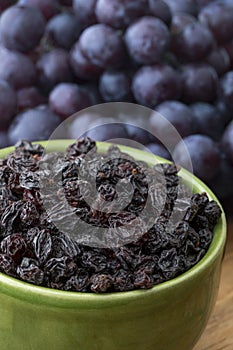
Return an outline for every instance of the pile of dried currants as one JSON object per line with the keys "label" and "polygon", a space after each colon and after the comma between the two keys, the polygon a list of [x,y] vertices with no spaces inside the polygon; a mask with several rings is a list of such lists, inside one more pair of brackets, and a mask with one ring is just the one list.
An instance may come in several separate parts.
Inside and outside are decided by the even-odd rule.
{"label": "pile of dried currants", "polygon": [[[141,161],[137,161],[130,155],[121,151],[117,146],[112,146],[104,153],[99,153],[95,142],[89,138],[82,138],[69,146],[65,153],[55,152],[46,154],[43,146],[25,141],[18,141],[13,152],[0,161],[0,271],[8,275],[33,284],[51,288],[69,291],[102,293],[109,292],[119,292],[152,287],[160,283],[174,278],[194,266],[206,254],[213,237],[213,230],[221,215],[221,210],[216,202],[208,199],[206,193],[192,194],[190,190],[182,181],[175,163],[157,163],[151,167]],[[87,227],[87,232],[83,232],[79,227]],[[129,237],[124,237],[126,232],[130,232]],[[93,187],[92,181],[94,177],[95,182]]]}

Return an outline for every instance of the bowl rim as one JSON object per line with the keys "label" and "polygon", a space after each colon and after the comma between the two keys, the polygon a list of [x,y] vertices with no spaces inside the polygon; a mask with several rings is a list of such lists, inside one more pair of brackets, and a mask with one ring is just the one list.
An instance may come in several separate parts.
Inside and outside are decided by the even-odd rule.
{"label": "bowl rim", "polygon": [[[219,256],[223,254],[226,241],[227,229],[226,217],[221,204],[216,196],[208,186],[195,176],[183,168],[181,168],[179,174],[186,184],[190,184],[191,178],[193,187],[198,193],[206,192],[210,200],[215,200],[223,211],[220,219],[214,230],[214,237],[208,250],[202,259],[198,263],[188,270],[180,275],[172,279],[154,286],[150,289],[146,289],[98,294],[93,293],[65,291],[34,285],[17,279],[0,272],[0,292],[19,299],[35,304],[55,306],[61,308],[72,308],[76,304],[80,305],[84,308],[94,307],[98,304],[98,307],[105,306],[110,304],[114,306],[124,303],[127,303],[137,299],[149,297],[160,293],[168,289],[177,287],[182,283],[197,278],[198,274],[203,273],[212,265]],[[172,163],[165,159],[148,152],[143,151],[135,148],[114,144],[119,147],[122,151],[127,152],[137,160],[142,160],[150,164],[160,163]],[[50,152],[63,150],[75,140],[70,139],[68,140],[36,141],[32,143],[38,143],[45,147],[49,144]],[[98,151],[103,152],[113,144],[104,142],[97,142],[97,147]],[[0,159],[4,157],[14,150],[14,146],[0,149]]]}

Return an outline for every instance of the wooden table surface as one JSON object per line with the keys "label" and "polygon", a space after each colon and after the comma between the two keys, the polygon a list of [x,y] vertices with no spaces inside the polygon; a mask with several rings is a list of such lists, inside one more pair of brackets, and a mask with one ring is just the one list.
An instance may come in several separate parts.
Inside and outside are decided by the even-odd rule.
{"label": "wooden table surface", "polygon": [[195,350],[233,350],[233,219],[228,225],[228,236],[226,250],[226,254],[223,262],[221,282],[220,288],[217,301],[213,312],[205,331],[202,336],[200,340],[194,349]]}

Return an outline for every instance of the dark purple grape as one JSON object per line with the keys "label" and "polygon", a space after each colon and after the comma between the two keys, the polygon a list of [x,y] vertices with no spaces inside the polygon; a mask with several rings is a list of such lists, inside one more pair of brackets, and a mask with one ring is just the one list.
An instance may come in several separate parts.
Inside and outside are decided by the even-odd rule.
{"label": "dark purple grape", "polygon": [[208,185],[220,199],[233,195],[233,188],[232,184],[233,174],[233,164],[228,160],[228,156],[227,158],[224,152],[221,155],[221,160],[220,164],[219,169],[215,177],[208,182]]}
{"label": "dark purple grape", "polygon": [[19,4],[21,5],[30,6],[37,9],[42,13],[46,20],[48,20],[52,17],[58,13],[59,9],[59,5],[57,0],[19,0]]}
{"label": "dark purple grape", "polygon": [[[175,162],[185,168],[189,165],[189,157],[191,158],[193,170],[195,175],[199,177],[204,181],[208,181],[212,179],[217,173],[219,169],[220,161],[220,152],[218,147],[214,141],[210,137],[203,135],[195,134],[197,135],[191,135],[185,138],[177,144],[172,155]],[[187,151],[184,150],[186,146]]]}
{"label": "dark purple grape", "polygon": [[198,9],[200,10],[202,8],[206,6],[212,2],[214,1],[212,0],[196,0],[197,6],[198,4]]}
{"label": "dark purple grape", "polygon": [[95,24],[97,22],[95,13],[96,1],[97,0],[84,0],[86,1],[80,0],[73,0],[73,9],[76,17],[82,26],[85,27]]}
{"label": "dark purple grape", "polygon": [[220,81],[220,95],[223,100],[226,104],[227,107],[232,114],[233,112],[233,70],[224,74],[221,80]]}
{"label": "dark purple grape", "polygon": [[63,48],[69,50],[74,43],[78,38],[81,31],[81,28],[79,23],[75,16],[69,13],[64,12],[53,17],[47,24],[45,32],[45,37],[47,38],[48,42],[55,46]]}
{"label": "dark purple grape", "polygon": [[218,77],[216,72],[213,67],[207,64],[189,64],[183,66],[182,78],[183,82],[183,94],[182,98],[184,102],[191,103],[200,101],[205,102],[213,102],[216,98],[218,82]]}
{"label": "dark purple grape", "polygon": [[170,154],[165,147],[159,144],[155,143],[149,143],[151,144],[147,144],[146,147],[149,151],[158,156],[164,158],[168,160],[171,160],[171,156]]}
{"label": "dark purple grape", "polygon": [[161,0],[149,0],[149,13],[154,16],[160,19],[165,23],[168,25],[170,25],[172,18],[171,12],[169,7],[165,1]]}
{"label": "dark purple grape", "polygon": [[89,91],[92,103],[90,104],[94,105],[103,103],[103,100],[100,94],[98,84],[97,82],[93,81],[94,82],[89,82],[85,84],[83,84],[83,87]]}
{"label": "dark purple grape", "polygon": [[4,10],[13,5],[14,5],[15,1],[13,0],[1,0],[0,7],[0,12],[4,11]]}
{"label": "dark purple grape", "polygon": [[134,124],[126,123],[125,126],[126,129],[128,134],[128,138],[141,144],[145,145],[149,143],[150,143],[153,138],[153,135],[147,130]]}
{"label": "dark purple grape", "polygon": [[125,72],[121,71],[105,71],[100,78],[99,83],[99,90],[102,97],[105,102],[115,102],[119,101],[121,102],[125,101],[128,102],[132,99],[131,86],[131,80],[130,78]]}
{"label": "dark purple grape", "polygon": [[[112,139],[118,139],[122,138],[123,139],[127,139],[128,135],[126,130],[123,124],[119,123],[107,123],[106,121],[106,124],[102,123],[101,124],[89,129],[86,134],[88,137],[96,141],[108,141]],[[98,120],[96,120],[96,124],[98,124]]]}
{"label": "dark purple grape", "polygon": [[125,39],[126,45],[129,53],[132,59],[136,62],[142,64],[151,64],[160,62],[167,49],[169,45],[170,39],[170,35],[168,29],[164,23],[160,19],[150,16],[146,16],[141,18],[135,22],[126,30]]}
{"label": "dark purple grape", "polygon": [[201,60],[209,54],[215,45],[215,41],[213,36],[210,30],[203,25],[197,22],[192,23],[187,25],[184,30],[177,34],[174,38],[172,44],[172,50],[177,56],[180,60],[195,61]]}
{"label": "dark purple grape", "polygon": [[[185,137],[195,132],[194,116],[190,108],[184,104],[178,101],[166,101],[156,106],[156,112],[151,115],[149,123],[151,132],[159,135],[169,143],[170,147],[174,147],[180,139],[176,137]],[[167,121],[172,124],[177,131],[179,135],[177,136],[168,126]]]}
{"label": "dark purple grape", "polygon": [[16,94],[15,92],[7,82],[3,80],[0,80],[0,129],[5,129],[8,127],[16,112],[17,106],[17,101]]}
{"label": "dark purple grape", "polygon": [[181,13],[176,13],[172,16],[172,20],[170,28],[172,34],[177,34],[183,31],[189,24],[196,23],[196,18],[193,16],[186,13],[185,13],[179,12]]}
{"label": "dark purple grape", "polygon": [[39,43],[43,35],[45,27],[45,23],[44,19],[42,15],[39,11],[35,9],[30,7],[20,6],[13,6],[4,11],[4,12],[1,16],[0,21],[1,43],[7,48],[11,50],[20,51],[26,53],[32,51]]}
{"label": "dark purple grape", "polygon": [[212,31],[217,42],[221,44],[231,40],[233,36],[233,8],[228,5],[221,2],[211,2],[210,4],[203,8],[200,12],[198,17],[200,22],[209,27],[211,31]]}
{"label": "dark purple grape", "polygon": [[85,57],[81,51],[80,48],[79,42],[77,42],[73,47],[70,53],[70,63],[75,75],[80,79],[89,80],[94,80],[98,77],[100,76],[104,69],[90,62],[90,60]]}
{"label": "dark purple grape", "polygon": [[25,139],[30,141],[41,140],[47,140],[50,136],[53,131],[57,128],[61,121],[59,117],[53,113],[45,106],[39,106],[39,107],[32,109],[27,110],[20,114],[16,116],[11,125],[9,129],[9,140],[11,144],[15,144],[19,139]]}
{"label": "dark purple grape", "polygon": [[7,131],[0,131],[0,148],[3,148],[9,146],[9,142],[8,135]]}
{"label": "dark purple grape", "polygon": [[196,5],[196,0],[164,0],[168,5],[172,13],[172,14],[176,14],[178,12],[186,13],[191,15],[196,16],[198,12],[197,3]]}
{"label": "dark purple grape", "polygon": [[123,40],[120,34],[115,30],[109,26],[102,24],[96,24],[84,30],[80,37],[79,41],[81,50],[84,56],[93,64],[105,69],[110,68],[119,67],[124,63],[125,55],[125,49]]}
{"label": "dark purple grape", "polygon": [[231,122],[225,130],[225,131],[222,138],[222,146],[224,151],[228,157],[232,164],[233,164],[233,122]]}
{"label": "dark purple grape", "polygon": [[233,4],[232,0],[214,0],[217,2],[224,3],[225,5],[230,7],[233,8]]}
{"label": "dark purple grape", "polygon": [[220,98],[219,98],[215,101],[214,105],[217,109],[221,115],[222,124],[226,127],[232,119],[232,114],[227,107],[225,101],[224,101]]}
{"label": "dark purple grape", "polygon": [[17,103],[18,111],[24,111],[22,110],[33,108],[39,105],[46,103],[46,98],[43,96],[41,94],[37,88],[38,87],[31,86],[33,87],[26,87],[18,90],[17,93]]}
{"label": "dark purple grape", "polygon": [[145,66],[139,69],[135,75],[133,79],[132,89],[134,94],[135,99],[141,104],[150,107],[154,107],[160,103],[166,100],[171,100],[179,98],[181,91],[181,81],[179,73],[174,69],[167,65],[156,65],[152,66]]}
{"label": "dark purple grape", "polygon": [[215,106],[202,102],[198,102],[196,103],[191,105],[191,108],[193,112],[193,116],[195,121],[196,127],[196,133],[201,134],[207,135],[214,139],[215,141],[219,140],[223,132],[225,126],[223,122],[221,113],[218,110]]}
{"label": "dark purple grape", "polygon": [[25,87],[35,85],[37,81],[36,72],[35,66],[27,56],[18,52],[14,52],[0,47],[0,79],[8,81],[11,86],[16,89],[24,88]]}
{"label": "dark purple grape", "polygon": [[88,90],[75,84],[71,83],[61,83],[56,86],[51,92],[49,98],[49,105],[51,110],[55,113],[59,115],[64,119],[81,110],[90,106],[92,102],[90,94]]}
{"label": "dark purple grape", "polygon": [[69,53],[62,49],[58,48],[50,51],[50,52],[43,54],[37,63],[38,74],[41,88],[42,87],[45,92],[49,92],[56,84],[63,82],[72,82],[73,76],[70,65],[69,60]]}
{"label": "dark purple grape", "polygon": [[97,0],[96,5],[96,10],[95,10],[98,21],[101,23],[107,24],[115,28],[120,29],[125,28],[137,18],[145,14],[147,7],[147,0],[110,0],[112,1],[106,0]]}
{"label": "dark purple grape", "polygon": [[231,69],[233,69],[233,40],[231,41],[224,46],[224,47],[226,50],[228,54],[230,61]]}
{"label": "dark purple grape", "polygon": [[208,64],[210,64],[216,71],[219,76],[220,76],[225,73],[230,69],[231,61],[230,63],[230,58],[226,49],[220,47],[212,51],[206,60]]}
{"label": "dark purple grape", "polygon": [[100,116],[96,114],[92,113],[88,113],[88,110],[85,114],[85,112],[82,112],[82,114],[76,116],[72,121],[69,128],[69,137],[72,139],[76,139],[81,137],[86,131],[90,129],[90,125],[100,118]]}

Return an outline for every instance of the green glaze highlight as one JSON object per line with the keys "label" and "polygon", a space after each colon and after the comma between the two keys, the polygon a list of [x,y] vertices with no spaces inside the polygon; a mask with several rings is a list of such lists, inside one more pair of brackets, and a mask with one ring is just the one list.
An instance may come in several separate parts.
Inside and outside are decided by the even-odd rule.
{"label": "green glaze highlight", "polygon": [[[66,292],[32,285],[10,277],[0,273],[0,350],[191,350],[199,339],[206,325],[216,300],[220,281],[221,268],[226,238],[226,220],[224,212],[214,232],[214,238],[208,251],[201,261],[191,269],[178,277],[158,285],[149,290],[144,290],[98,295],[87,293]],[[208,187],[193,175],[182,169],[180,173],[184,181],[196,192],[206,192],[210,199],[218,200]],[[123,146],[119,146],[122,150],[130,154],[137,159],[145,161],[150,164],[167,161],[149,153]],[[63,151],[73,140],[56,140],[48,142],[48,151]],[[103,143],[98,143],[98,149],[101,153],[108,148],[109,144]],[[4,157],[14,149],[7,148],[0,151],[0,158]],[[46,148],[47,142],[40,142]]]}

